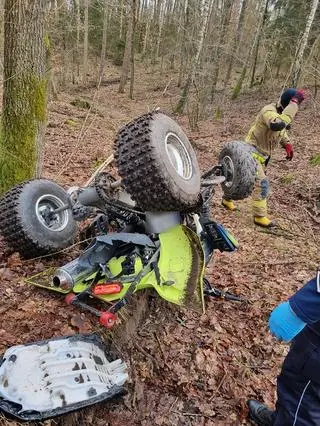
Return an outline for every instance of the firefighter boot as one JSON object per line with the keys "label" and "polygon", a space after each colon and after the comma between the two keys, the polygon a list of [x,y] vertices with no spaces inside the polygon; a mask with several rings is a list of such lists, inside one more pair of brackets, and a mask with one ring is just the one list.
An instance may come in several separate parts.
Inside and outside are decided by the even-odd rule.
{"label": "firefighter boot", "polygon": [[256,425],[261,426],[272,426],[273,424],[274,415],[274,411],[273,411],[263,404],[258,401],[252,399],[247,401],[247,403],[249,410],[250,418],[254,421]]}
{"label": "firefighter boot", "polygon": [[254,216],[254,224],[256,224],[258,226],[265,228],[272,228],[276,227],[276,222],[273,221],[268,218],[269,217],[263,216]]}
{"label": "firefighter boot", "polygon": [[227,209],[227,210],[234,211],[238,210],[237,206],[236,206],[232,200],[228,200],[223,198],[222,201],[221,205]]}

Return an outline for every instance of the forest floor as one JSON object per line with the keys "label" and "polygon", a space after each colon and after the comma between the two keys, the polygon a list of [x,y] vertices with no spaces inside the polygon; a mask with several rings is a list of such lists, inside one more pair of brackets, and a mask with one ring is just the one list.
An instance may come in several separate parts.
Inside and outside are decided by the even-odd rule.
{"label": "forest floor", "polygon": [[[220,289],[228,289],[248,298],[249,303],[240,305],[230,302],[206,300],[206,313],[201,316],[189,311],[173,308],[167,309],[162,301],[152,297],[147,314],[136,330],[134,336],[121,345],[121,355],[130,367],[130,381],[127,394],[123,399],[84,410],[77,414],[46,422],[45,425],[87,425],[134,426],[169,425],[189,426],[247,425],[247,412],[245,402],[248,397],[257,397],[273,407],[275,400],[275,381],[288,346],[275,340],[268,332],[267,321],[271,310],[314,276],[319,261],[320,231],[319,217],[315,218],[316,206],[316,191],[320,191],[320,166],[312,166],[309,160],[320,151],[320,111],[315,100],[309,99],[301,109],[292,127],[292,138],[295,148],[295,155],[292,162],[285,161],[284,151],[279,149],[268,169],[272,190],[270,201],[270,215],[278,221],[283,229],[280,236],[262,232],[252,224],[250,200],[239,202],[240,211],[235,213],[226,212],[221,206],[221,190],[217,189],[212,209],[215,220],[224,224],[239,240],[240,248],[235,254],[217,253],[207,270],[208,279]],[[83,185],[99,162],[112,154],[114,138],[119,127],[139,115],[158,107],[170,113],[178,98],[179,92],[175,85],[177,75],[141,70],[137,72],[134,100],[128,99],[128,94],[117,94],[118,84],[93,88],[75,87],[58,94],[58,100],[51,100],[46,140],[44,175],[66,186]],[[13,345],[79,332],[101,331],[93,318],[65,305],[60,296],[26,285],[24,279],[51,266],[63,265],[76,254],[74,248],[72,253],[66,253],[53,259],[40,259],[32,261],[21,261],[17,255],[8,256],[0,249],[0,352]],[[213,107],[212,117],[200,123],[198,132],[190,132],[187,115],[176,117],[194,143],[202,170],[217,162],[218,155],[224,142],[243,138],[258,110],[265,104],[276,99],[276,91],[267,96],[254,92],[243,94],[235,102],[225,101],[222,107],[222,116],[216,120]],[[92,106],[91,112],[70,103],[79,98],[89,101]],[[106,70],[107,79],[118,76],[118,70],[109,65]],[[0,425],[16,424],[0,417]]]}

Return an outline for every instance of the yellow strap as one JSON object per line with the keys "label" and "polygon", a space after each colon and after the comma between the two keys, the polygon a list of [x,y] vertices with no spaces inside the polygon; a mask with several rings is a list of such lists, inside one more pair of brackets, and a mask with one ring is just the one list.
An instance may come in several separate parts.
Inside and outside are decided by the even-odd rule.
{"label": "yellow strap", "polygon": [[252,152],[252,157],[257,160],[263,165],[265,164],[266,160],[266,158],[261,155],[260,154],[256,152]]}

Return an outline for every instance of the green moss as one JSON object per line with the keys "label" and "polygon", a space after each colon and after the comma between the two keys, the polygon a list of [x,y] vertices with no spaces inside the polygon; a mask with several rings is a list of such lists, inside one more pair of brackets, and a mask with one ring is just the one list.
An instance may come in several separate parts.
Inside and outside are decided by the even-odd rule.
{"label": "green moss", "polygon": [[44,42],[47,52],[51,52],[51,44],[50,39],[48,34],[45,34],[44,38]]}
{"label": "green moss", "polygon": [[94,162],[93,166],[95,170],[96,169],[99,168],[103,163],[106,160],[102,158],[97,158]]}
{"label": "green moss", "polygon": [[75,120],[71,119],[66,119],[64,123],[69,126],[69,127],[74,128],[77,126],[77,122]]}
{"label": "green moss", "polygon": [[44,125],[47,115],[47,78],[39,78],[33,75],[24,75],[22,79],[17,82],[13,82],[10,88],[10,97],[7,101],[7,110],[3,111],[0,139],[0,195],[16,184],[23,181],[34,177],[36,168],[37,154],[37,148],[36,144],[38,131],[40,126]]}
{"label": "green moss", "polygon": [[296,178],[295,174],[291,173],[290,173],[286,174],[286,175],[282,177],[282,182],[287,185],[292,183]]}
{"label": "green moss", "polygon": [[76,98],[75,100],[70,102],[70,104],[79,108],[86,109],[90,109],[91,107],[90,103],[86,100],[80,98]]}
{"label": "green moss", "polygon": [[312,166],[316,166],[320,165],[320,153],[316,155],[311,158],[310,163]]}
{"label": "green moss", "polygon": [[232,95],[232,97],[231,97],[233,100],[237,98],[239,95],[242,89],[242,86],[247,72],[247,68],[245,67],[244,67],[238,80],[236,85],[233,90]]}
{"label": "green moss", "polygon": [[223,116],[223,112],[221,108],[218,106],[215,113],[215,118],[216,120],[220,120]]}

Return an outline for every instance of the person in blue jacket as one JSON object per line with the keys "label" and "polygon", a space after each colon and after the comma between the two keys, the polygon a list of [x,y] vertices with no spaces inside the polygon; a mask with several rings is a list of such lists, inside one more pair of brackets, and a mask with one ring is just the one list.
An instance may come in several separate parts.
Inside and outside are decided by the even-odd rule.
{"label": "person in blue jacket", "polygon": [[269,328],[272,334],[280,340],[287,342],[293,340],[290,350],[283,363],[281,372],[277,380],[277,400],[275,412],[262,403],[252,399],[247,402],[251,419],[259,426],[320,426],[320,271],[318,271],[317,276],[309,282],[286,301],[277,306],[271,314],[269,321]]}

